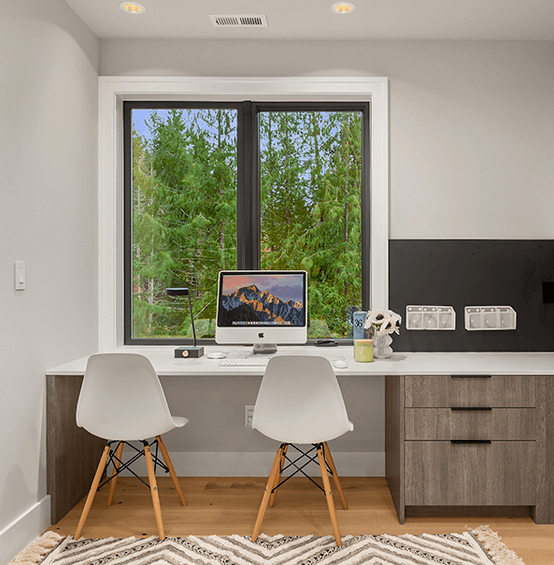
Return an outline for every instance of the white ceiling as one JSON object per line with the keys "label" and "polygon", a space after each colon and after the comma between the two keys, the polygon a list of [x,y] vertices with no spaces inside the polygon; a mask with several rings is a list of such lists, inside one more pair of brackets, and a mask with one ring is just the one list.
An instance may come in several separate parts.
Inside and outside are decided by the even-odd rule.
{"label": "white ceiling", "polygon": [[[353,0],[357,10],[347,15],[334,14],[331,10],[334,0],[137,0],[147,8],[144,14],[135,15],[122,12],[119,6],[122,0],[65,0],[68,4],[99,38],[142,39],[323,39],[443,39],[476,40],[483,39],[554,40],[554,0]],[[266,15],[268,28],[213,28],[209,14],[224,15]]]}

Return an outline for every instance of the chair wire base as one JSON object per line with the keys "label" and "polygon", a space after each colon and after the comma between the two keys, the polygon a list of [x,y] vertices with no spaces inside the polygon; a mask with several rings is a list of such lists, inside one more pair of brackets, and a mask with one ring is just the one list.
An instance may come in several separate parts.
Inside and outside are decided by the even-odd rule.
{"label": "chair wire base", "polygon": [[[280,445],[283,450],[283,456],[281,461],[279,474],[281,475],[293,466],[295,470],[272,489],[272,494],[282,485],[294,476],[300,473],[310,480],[314,485],[324,493],[325,493],[325,489],[303,470],[307,466],[312,462],[319,465],[317,453],[317,450],[323,447],[322,443],[312,445],[311,449],[304,451],[295,445],[285,443]],[[293,448],[301,454],[292,461],[286,453],[285,446]],[[333,476],[333,472],[329,466],[328,461],[325,461],[326,467],[329,475]],[[297,463],[304,458],[309,459],[299,467]],[[284,466],[283,464],[285,460],[288,461],[288,465]],[[310,454],[315,451],[314,455]]]}
{"label": "chair wire base", "polygon": [[[182,505],[187,505],[179,484],[177,476],[166,448],[161,436],[156,436],[155,440],[150,443],[142,439],[143,449],[139,449],[128,442],[123,440],[108,441],[105,447],[82,512],[76,532],[75,539],[79,538],[89,513],[98,488],[112,481],[108,497],[107,506],[111,505],[118,476],[123,470],[128,470],[150,489],[159,536],[162,541],[165,537],[155,471],[158,466],[170,474]],[[147,483],[132,470],[129,466],[143,456],[145,456],[149,483]],[[124,445],[130,446],[136,453],[126,462],[122,462],[122,453]],[[101,483],[103,475],[110,463],[114,466],[112,475]],[[164,461],[158,456],[158,447],[160,448]],[[155,446],[155,454],[152,454],[151,446]],[[117,449],[112,449],[113,443],[117,444]]]}
{"label": "chair wire base", "polygon": [[[293,476],[299,473],[303,475],[324,492],[327,502],[334,533],[335,540],[338,546],[342,545],[330,483],[329,476],[330,474],[333,478],[344,509],[348,508],[331,454],[326,442],[314,443],[311,448],[305,451],[293,444],[283,443],[279,446],[265,490],[252,536],[252,541],[256,541],[261,529],[261,525],[268,505],[274,506],[277,489]],[[317,462],[322,476],[323,487],[313,480],[303,469],[311,462]],[[287,453],[290,445],[301,454],[295,458],[290,458]],[[281,473],[292,467],[295,469],[292,474],[281,480]],[[301,464],[298,462],[304,459],[309,459]],[[317,451],[317,455],[312,455],[312,451]]]}
{"label": "chair wire base", "polygon": [[[136,461],[145,456],[145,449],[148,445],[151,448],[155,446],[155,453],[151,453],[154,465],[154,473],[158,466],[162,468],[166,474],[170,472],[168,467],[163,460],[158,457],[158,450],[159,446],[157,438],[150,443],[142,439],[143,448],[139,449],[134,445],[127,441],[108,441],[109,451],[108,460],[105,467],[106,469],[112,464],[114,470],[113,474],[107,478],[99,485],[98,490],[114,479],[125,470],[127,470],[148,488],[151,486],[143,480],[131,467]],[[132,449],[136,452],[132,457],[125,462],[121,460],[121,451],[124,444]],[[113,449],[112,446],[113,443],[117,444],[117,449]]]}

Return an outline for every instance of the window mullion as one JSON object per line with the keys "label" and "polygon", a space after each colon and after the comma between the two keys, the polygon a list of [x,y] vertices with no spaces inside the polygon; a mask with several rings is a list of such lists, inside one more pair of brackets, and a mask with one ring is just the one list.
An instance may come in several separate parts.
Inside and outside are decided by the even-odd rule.
{"label": "window mullion", "polygon": [[240,105],[239,113],[237,139],[238,163],[237,182],[237,269],[259,269],[260,265],[260,200],[258,175],[259,171],[258,158],[258,140],[257,121],[252,102],[246,101]]}
{"label": "window mullion", "polygon": [[371,225],[371,214],[370,201],[371,188],[370,161],[371,155],[370,144],[373,142],[370,138],[370,111],[369,104],[364,106],[363,110],[364,118],[362,122],[362,168],[361,172],[362,178],[361,205],[362,240],[361,244],[362,258],[362,310],[370,310],[370,297],[371,263],[370,241]]}

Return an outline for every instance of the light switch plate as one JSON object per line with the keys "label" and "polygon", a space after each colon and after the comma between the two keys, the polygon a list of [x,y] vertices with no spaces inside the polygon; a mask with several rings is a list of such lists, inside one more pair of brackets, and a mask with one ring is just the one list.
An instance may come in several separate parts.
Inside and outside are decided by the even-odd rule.
{"label": "light switch plate", "polygon": [[15,261],[14,280],[15,290],[26,290],[26,266],[25,262],[21,261]]}

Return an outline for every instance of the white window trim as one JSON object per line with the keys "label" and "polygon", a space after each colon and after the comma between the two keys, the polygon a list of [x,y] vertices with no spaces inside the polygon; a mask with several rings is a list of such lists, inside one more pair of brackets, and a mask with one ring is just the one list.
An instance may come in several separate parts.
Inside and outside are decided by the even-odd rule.
{"label": "white window trim", "polygon": [[258,78],[238,77],[225,78],[203,77],[99,77],[99,180],[98,213],[99,245],[98,264],[99,288],[98,305],[99,351],[110,351],[123,346],[123,168],[122,103],[126,100],[154,100],[240,101],[245,99],[259,101],[370,101],[371,150],[370,203],[370,302],[371,308],[388,308],[388,232],[389,228],[388,113],[388,79],[377,77],[295,77]]}

